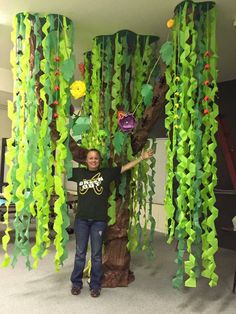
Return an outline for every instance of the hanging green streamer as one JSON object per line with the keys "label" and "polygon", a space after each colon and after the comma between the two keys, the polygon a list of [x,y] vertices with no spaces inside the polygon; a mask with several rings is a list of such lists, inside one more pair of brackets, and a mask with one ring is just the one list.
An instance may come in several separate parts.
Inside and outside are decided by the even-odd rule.
{"label": "hanging green streamer", "polygon": [[[148,218],[150,226],[150,230],[148,242],[149,244],[148,248],[150,257],[154,256],[152,242],[153,244],[154,238],[155,229],[156,223],[155,219],[153,216],[152,211],[153,201],[153,197],[155,193],[156,188],[154,179],[156,171],[155,172],[156,160],[153,156],[151,159],[150,167],[151,171],[151,174],[148,174],[149,187],[148,196],[148,202],[149,206],[148,213],[149,217]],[[153,140],[151,147],[153,150],[155,152],[157,148],[157,144],[155,140]]]}
{"label": "hanging green streamer", "polygon": [[202,275],[210,279],[210,286],[216,286],[218,277],[215,273],[215,266],[214,255],[218,247],[214,222],[217,216],[217,210],[214,205],[215,201],[214,190],[216,183],[216,169],[215,165],[216,159],[215,151],[216,145],[215,134],[217,130],[216,117],[218,113],[218,109],[215,103],[216,83],[215,12],[214,2],[195,3],[191,1],[184,1],[176,7],[172,35],[173,58],[166,70],[166,78],[169,89],[166,96],[167,101],[166,110],[166,119],[165,123],[168,135],[167,146],[167,174],[165,204],[167,215],[169,231],[169,243],[175,237],[178,241],[177,263],[178,267],[176,275],[173,281],[173,286],[179,288],[183,283],[189,287],[196,287],[196,279],[200,276],[201,253],[202,249],[202,265],[204,269]]}
{"label": "hanging green streamer", "polygon": [[[142,85],[144,81],[143,73],[142,68],[142,58],[140,48],[140,43],[139,36],[137,36],[137,42],[134,56],[133,61],[132,76],[134,81],[133,84],[132,103],[132,111],[134,111],[138,103],[139,104],[140,103],[142,99],[141,90]],[[138,109],[138,118],[141,118],[140,114],[141,116],[142,107],[139,106]]]}
{"label": "hanging green streamer", "polygon": [[[13,25],[12,40],[15,46],[11,53],[11,62],[13,69],[14,88],[13,93],[13,103],[9,103],[8,113],[12,123],[12,138],[8,140],[8,152],[6,156],[6,161],[9,167],[7,178],[8,185],[4,191],[7,202],[7,211],[3,218],[6,228],[2,241],[5,254],[3,265],[7,266],[11,261],[15,265],[19,255],[24,255],[26,262],[26,266],[31,269],[30,250],[34,261],[32,266],[37,268],[39,260],[47,254],[50,244],[49,220],[52,213],[55,217],[54,226],[56,234],[54,243],[56,247],[55,265],[58,270],[67,256],[66,245],[68,238],[66,228],[69,224],[64,187],[64,167],[71,168],[70,163],[71,157],[68,153],[68,145],[69,125],[68,120],[70,103],[69,88],[73,74],[74,62],[72,54],[72,30],[71,21],[59,15],[40,16],[39,14],[20,13],[15,16]],[[8,209],[11,202],[15,203],[16,210],[14,224],[15,238],[12,261],[7,251],[7,245],[10,239],[9,233],[10,229],[8,219]],[[30,238],[30,225],[34,218],[36,222],[36,229],[35,242],[31,249]],[[59,136],[56,143],[52,142],[50,129],[53,122]],[[57,199],[52,209],[51,203],[53,192]],[[54,154],[56,163],[55,168],[55,177],[52,176],[52,169],[54,162]]]}
{"label": "hanging green streamer", "polygon": [[205,95],[209,95],[209,105],[205,104],[210,113],[204,116],[203,120],[203,124],[205,128],[205,132],[203,136],[203,145],[202,149],[203,167],[204,172],[202,180],[204,184],[204,187],[201,192],[203,200],[203,210],[204,218],[203,223],[202,245],[203,251],[202,255],[204,271],[202,273],[203,276],[210,279],[209,285],[212,287],[216,286],[218,281],[218,276],[215,272],[216,264],[214,259],[214,255],[218,248],[218,243],[216,235],[216,231],[214,222],[218,215],[218,211],[214,206],[216,199],[215,200],[214,189],[217,183],[216,166],[216,155],[215,150],[217,145],[215,137],[218,127],[216,118],[218,115],[218,107],[215,101],[217,90],[217,85],[216,81],[217,79],[216,62],[217,58],[216,51],[216,29],[215,27],[216,13],[213,7],[207,14],[206,33],[208,40],[206,43],[207,48],[211,55],[207,58],[206,58],[210,65],[210,69],[204,71],[204,78],[211,81],[211,88],[206,85],[204,89]]}
{"label": "hanging green streamer", "polygon": [[90,76],[89,65],[91,61],[91,54],[88,54],[88,53],[84,55],[84,64],[85,70],[84,77],[84,81],[86,85],[86,96],[83,103],[83,108],[82,108],[84,116],[88,116],[88,115],[90,111],[91,98],[90,100],[91,85]]}
{"label": "hanging green streamer", "polygon": [[[45,24],[43,25],[42,30],[45,35],[44,39],[40,43],[42,48],[44,52],[44,58],[40,60],[39,65],[40,70],[45,74],[40,76],[40,82],[45,88],[40,90],[40,97],[43,103],[43,114],[41,122],[41,126],[39,131],[38,146],[38,151],[39,157],[37,161],[37,166],[35,188],[33,191],[34,198],[37,200],[36,207],[37,216],[36,217],[37,228],[36,233],[36,242],[32,249],[32,255],[34,259],[34,263],[33,266],[34,268],[38,267],[39,258],[42,258],[47,251],[46,251],[50,244],[49,236],[48,223],[48,209],[45,213],[45,201],[47,200],[46,191],[46,185],[48,172],[48,166],[51,166],[49,162],[50,148],[48,144],[49,138],[49,124],[51,121],[51,114],[47,101],[46,96],[51,90],[51,86],[47,86],[51,83],[48,79],[49,71],[50,71],[49,60],[50,60],[47,47],[48,44],[47,41],[50,25],[49,18],[46,18]],[[51,102],[52,102],[51,96],[50,98]]]}

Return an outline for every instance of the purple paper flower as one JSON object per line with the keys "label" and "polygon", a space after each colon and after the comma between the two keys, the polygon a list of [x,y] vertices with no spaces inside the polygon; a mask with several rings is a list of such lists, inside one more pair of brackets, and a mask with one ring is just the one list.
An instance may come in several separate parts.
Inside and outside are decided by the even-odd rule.
{"label": "purple paper flower", "polygon": [[124,114],[124,116],[119,119],[118,123],[120,128],[123,132],[128,132],[126,133],[132,132],[132,130],[136,127],[137,123],[135,118],[133,114],[131,113],[126,113],[128,114]]}

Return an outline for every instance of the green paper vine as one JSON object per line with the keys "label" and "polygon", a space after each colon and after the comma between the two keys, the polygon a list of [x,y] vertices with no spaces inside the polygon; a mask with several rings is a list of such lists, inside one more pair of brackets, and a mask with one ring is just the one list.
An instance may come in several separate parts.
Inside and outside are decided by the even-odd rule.
{"label": "green paper vine", "polygon": [[[4,195],[7,200],[7,211],[3,218],[6,226],[5,234],[2,239],[4,254],[3,266],[7,266],[10,262],[15,265],[19,255],[24,255],[27,267],[31,269],[30,251],[33,258],[33,268],[37,267],[40,259],[46,255],[51,244],[49,225],[51,214],[55,215],[54,226],[56,233],[54,242],[56,247],[55,264],[57,269],[61,266],[67,255],[66,246],[68,239],[66,228],[69,224],[63,180],[64,167],[71,168],[70,163],[71,157],[68,153],[68,145],[69,125],[68,120],[70,103],[69,92],[70,81],[73,75],[74,59],[72,55],[72,25],[70,20],[59,15],[53,15],[41,16],[37,14],[20,13],[14,18],[12,37],[14,48],[11,53],[11,62],[13,69],[14,88],[13,95],[13,103],[9,103],[8,113],[12,123],[12,138],[7,141],[8,149],[6,156],[6,161],[9,167],[7,178],[8,185],[4,191]],[[8,219],[8,210],[10,202],[14,202],[16,209],[14,223],[15,239],[12,258],[8,255],[7,248],[10,237],[10,229]],[[56,114],[58,118],[55,122],[59,137],[56,143],[52,143],[50,127]],[[36,229],[35,242],[31,248],[29,244],[31,220],[36,220]],[[56,155],[55,177],[51,176],[55,151]],[[54,192],[57,199],[52,209],[51,202],[51,197]],[[61,57],[61,72],[59,64],[55,64],[55,56]],[[59,101],[56,109],[52,104],[55,100]],[[55,90],[55,85],[59,85],[59,92]],[[65,63],[70,70],[65,71]],[[56,70],[60,74],[59,77],[55,74]]]}
{"label": "green paper vine", "polygon": [[[165,204],[167,215],[169,231],[169,244],[175,237],[178,241],[177,263],[178,267],[176,275],[173,281],[173,286],[179,288],[183,283],[188,287],[196,287],[196,280],[200,274],[201,258],[203,267],[202,276],[209,278],[211,287],[217,284],[218,277],[215,272],[215,266],[214,255],[218,247],[214,222],[217,216],[217,210],[214,205],[215,203],[214,188],[216,184],[216,169],[215,165],[216,159],[215,151],[216,145],[215,134],[217,130],[217,122],[218,108],[215,102],[215,97],[217,89],[216,80],[215,13],[214,5],[207,3],[196,3],[190,1],[181,3],[175,10],[174,25],[172,31],[172,40],[173,56],[166,69],[166,78],[169,89],[166,95],[167,100],[165,125],[167,129],[168,138],[167,143],[167,174]],[[174,182],[177,189],[173,189]],[[211,84],[205,84],[208,80]]]}

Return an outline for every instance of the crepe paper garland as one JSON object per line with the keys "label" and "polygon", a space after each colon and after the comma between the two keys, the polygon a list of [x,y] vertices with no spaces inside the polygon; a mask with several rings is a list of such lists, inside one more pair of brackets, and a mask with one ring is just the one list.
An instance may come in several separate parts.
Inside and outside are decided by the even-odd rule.
{"label": "crepe paper garland", "polygon": [[[51,243],[49,225],[49,218],[52,213],[55,217],[53,229],[56,232],[54,242],[56,250],[55,257],[55,265],[58,270],[67,256],[66,246],[68,239],[66,228],[69,224],[64,187],[64,168],[66,167],[69,174],[71,156],[68,150],[68,144],[69,126],[68,121],[70,105],[69,88],[73,74],[74,59],[72,53],[72,22],[65,17],[55,14],[44,15],[25,13],[20,13],[15,16],[13,24],[12,40],[14,45],[11,55],[11,61],[14,81],[13,102],[8,104],[8,114],[12,122],[12,137],[7,141],[8,149],[6,156],[6,162],[9,167],[7,178],[8,185],[4,191],[4,195],[7,200],[7,210],[4,216],[4,222],[6,226],[5,234],[2,239],[2,246],[5,254],[2,265],[7,266],[10,262],[14,267],[19,255],[24,255],[27,268],[32,268],[30,254],[32,254],[34,268],[38,266],[39,260],[47,254]],[[8,212],[11,201],[15,203],[16,211],[14,221],[15,240],[12,259],[8,253],[8,245],[10,238],[9,216]],[[50,125],[54,118],[59,137],[56,142],[52,142]],[[29,233],[32,219],[36,220],[36,228],[35,241],[32,247],[29,240],[34,236]],[[51,203],[52,192],[56,199],[53,209]],[[55,175],[52,177],[52,168],[55,161]]]}
{"label": "crepe paper garland", "polygon": [[[91,123],[89,131],[82,134],[82,145],[85,147],[95,147],[101,151],[103,158],[103,166],[114,166],[122,164],[134,158],[131,145],[130,133],[136,125],[135,119],[141,117],[144,111],[149,104],[145,104],[141,93],[142,87],[147,82],[148,76],[156,61],[157,45],[158,37],[154,36],[139,35],[126,30],[117,32],[113,35],[105,35],[94,37],[92,51],[85,53],[84,65],[85,69],[84,75],[84,79],[86,86],[86,93],[83,104],[82,111],[82,116],[91,116]],[[150,245],[152,241],[155,222],[151,212],[151,205],[146,202],[146,199],[152,199],[153,191],[152,187],[153,179],[148,176],[148,164],[144,161],[140,167],[138,167],[131,172],[131,182],[126,172],[122,177],[120,184],[113,184],[112,191],[109,201],[109,207],[108,212],[110,225],[116,223],[116,203],[117,193],[122,196],[122,209],[129,203],[130,215],[130,223],[129,241],[128,246],[129,250],[144,250],[151,251]],[[153,88],[159,68],[157,66],[150,76],[149,85]],[[145,216],[143,226],[140,221],[142,215]],[[141,103],[136,110],[134,119],[133,111],[141,101]],[[149,232],[147,226],[152,226]],[[155,166],[152,160],[151,165]]]}
{"label": "crepe paper garland", "polygon": [[[169,89],[166,95],[167,100],[165,125],[168,133],[167,148],[167,172],[165,206],[167,213],[169,238],[168,243],[172,242],[174,238],[178,241],[177,265],[178,265],[176,276],[173,280],[173,286],[179,288],[184,284],[188,287],[196,287],[197,278],[201,275],[209,279],[210,287],[217,285],[218,277],[215,271],[216,266],[214,256],[218,247],[214,222],[218,214],[215,204],[214,188],[216,184],[216,156],[215,151],[216,145],[215,134],[217,130],[217,123],[218,107],[215,102],[215,98],[217,90],[216,47],[216,38],[215,33],[216,23],[214,2],[206,2],[196,3],[192,1],[183,1],[175,8],[174,25],[172,29],[172,41],[173,57],[166,70],[166,78]],[[200,264],[203,268],[202,272]]]}

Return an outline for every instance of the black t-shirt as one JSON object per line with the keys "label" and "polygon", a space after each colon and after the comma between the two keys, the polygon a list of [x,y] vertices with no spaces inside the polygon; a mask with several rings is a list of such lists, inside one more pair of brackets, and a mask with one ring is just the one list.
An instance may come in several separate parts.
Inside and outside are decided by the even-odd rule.
{"label": "black t-shirt", "polygon": [[105,168],[94,171],[89,170],[84,168],[73,168],[73,176],[68,180],[77,182],[78,198],[78,211],[76,217],[83,219],[91,219],[105,221],[107,220],[108,198],[110,194],[110,183],[115,180],[119,178],[121,174],[121,167],[115,167],[113,168]]}

